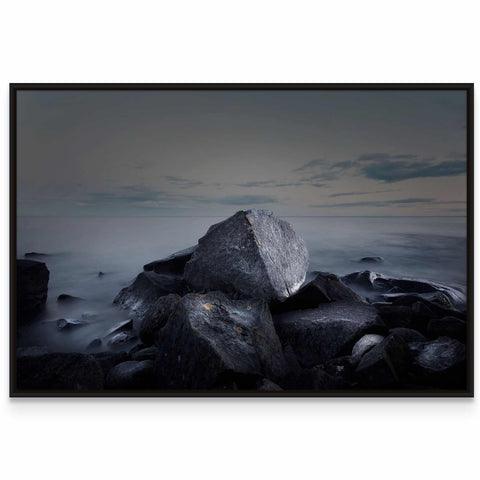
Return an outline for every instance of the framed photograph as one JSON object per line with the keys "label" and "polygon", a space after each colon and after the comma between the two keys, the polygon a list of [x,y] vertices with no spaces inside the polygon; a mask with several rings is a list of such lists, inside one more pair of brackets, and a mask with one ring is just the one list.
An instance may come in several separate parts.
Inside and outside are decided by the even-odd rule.
{"label": "framed photograph", "polygon": [[473,84],[14,84],[10,85],[11,172],[11,302],[10,395],[15,397],[112,396],[259,396],[418,397],[473,396]]}

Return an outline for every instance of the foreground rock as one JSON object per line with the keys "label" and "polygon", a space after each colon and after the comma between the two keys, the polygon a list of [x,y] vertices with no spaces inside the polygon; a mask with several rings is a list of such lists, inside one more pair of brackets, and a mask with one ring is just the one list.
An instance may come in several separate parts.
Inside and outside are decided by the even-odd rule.
{"label": "foreground rock", "polygon": [[342,277],[342,281],[363,296],[367,296],[375,300],[393,300],[408,294],[417,294],[417,297],[430,301],[435,298],[442,299],[437,295],[442,293],[449,302],[456,310],[463,311],[466,309],[466,298],[464,293],[460,290],[452,287],[437,283],[401,278],[390,278],[378,273],[373,272],[368,271],[356,272]]}
{"label": "foreground rock", "polygon": [[288,223],[275,217],[272,213],[262,210],[248,210],[238,212],[228,219],[210,227],[206,235],[199,240],[198,246],[185,266],[184,276],[187,283],[194,291],[220,290],[226,293],[235,293],[244,297],[261,298],[267,301],[283,300],[295,293],[304,281],[308,265],[308,252],[304,242],[294,231]]}
{"label": "foreground rock", "polygon": [[369,351],[384,340],[384,336],[376,334],[366,334],[356,342],[352,350],[352,358],[356,361],[360,361],[363,355]]}
{"label": "foreground rock", "polygon": [[194,251],[196,250],[197,246],[193,246],[186,249],[176,252],[165,258],[147,264],[143,267],[145,271],[154,271],[155,273],[164,274],[166,273],[171,274],[183,274],[185,265],[191,258]]}
{"label": "foreground rock", "polygon": [[114,304],[130,310],[135,317],[142,318],[145,313],[154,302],[160,297],[173,293],[183,295],[187,292],[186,286],[181,276],[166,274],[158,274],[152,271],[147,271],[139,274],[135,280],[129,287],[123,288],[114,300]]}
{"label": "foreground rock", "polygon": [[106,389],[147,389],[152,387],[153,383],[153,377],[154,365],[151,360],[146,360],[142,361],[127,361],[118,364],[110,370],[106,378]]}
{"label": "foreground rock", "polygon": [[94,391],[103,389],[104,383],[104,375],[100,365],[93,356],[84,354],[74,353],[50,353],[41,355],[24,355],[17,357],[17,388],[20,390],[47,390],[84,391]]}
{"label": "foreground rock", "polygon": [[433,319],[428,323],[427,332],[430,337],[434,338],[438,337],[445,336],[459,340],[465,342],[467,334],[467,327],[466,322],[458,318],[454,317],[445,317],[441,318]]}
{"label": "foreground rock", "polygon": [[377,314],[375,308],[365,303],[353,301],[344,301],[321,304],[315,309],[294,311],[274,316],[275,327],[283,345],[292,348],[301,366],[306,368],[315,366],[333,358],[350,352],[355,342],[366,333],[383,332],[384,326]]}
{"label": "foreground rock", "polygon": [[42,309],[46,303],[48,291],[49,272],[45,263],[29,260],[17,260],[17,319],[20,324],[26,323],[34,318]]}
{"label": "foreground rock", "polygon": [[265,377],[275,381],[284,375],[286,366],[280,342],[276,334],[267,304],[261,300],[231,300],[221,292],[210,292],[206,295],[188,294],[180,300],[163,327],[154,335],[159,354],[156,364],[156,381],[161,383],[165,388],[182,389],[203,389],[214,388],[224,383],[231,384],[232,380],[240,386],[254,384],[257,378]]}
{"label": "foreground rock", "polygon": [[271,306],[272,313],[280,313],[294,310],[309,309],[315,308],[322,303],[337,301],[350,300],[361,301],[361,298],[352,290],[341,282],[341,280],[335,275],[330,273],[318,272],[315,278],[310,282],[301,288],[298,292],[282,302],[274,302]]}

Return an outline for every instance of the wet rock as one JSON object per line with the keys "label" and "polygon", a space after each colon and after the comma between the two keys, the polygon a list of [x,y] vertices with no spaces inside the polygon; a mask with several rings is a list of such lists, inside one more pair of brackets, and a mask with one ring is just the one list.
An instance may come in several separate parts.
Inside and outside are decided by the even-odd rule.
{"label": "wet rock", "polygon": [[128,361],[120,363],[111,369],[106,378],[106,389],[148,389],[153,387],[153,376],[154,366],[152,360],[146,360],[144,361]]}
{"label": "wet rock", "polygon": [[293,311],[274,316],[275,327],[283,345],[292,347],[301,366],[305,368],[315,366],[340,355],[350,352],[355,342],[365,334],[384,331],[384,325],[378,316],[375,308],[365,303],[352,301],[343,301],[321,304],[316,309]]}
{"label": "wet rock", "polygon": [[166,273],[171,274],[177,274],[182,275],[184,271],[185,264],[190,260],[194,251],[195,251],[197,247],[196,245],[174,253],[167,257],[147,264],[143,267],[145,271],[154,271],[155,273],[164,274]]}
{"label": "wet rock", "polygon": [[388,336],[380,343],[364,354],[355,372],[356,377],[361,385],[370,388],[380,388],[389,387],[402,384],[409,366],[410,358],[408,346],[406,342],[400,337],[393,334]]}
{"label": "wet rock", "polygon": [[105,379],[110,370],[116,365],[129,360],[129,355],[124,351],[119,352],[100,352],[91,354],[96,360],[99,364],[102,370]]}
{"label": "wet rock", "polygon": [[430,320],[427,329],[427,333],[429,337],[434,338],[441,337],[443,336],[453,338],[465,342],[467,333],[467,326],[466,322],[458,318],[452,317],[445,317],[441,318],[437,318]]}
{"label": "wet rock", "polygon": [[127,320],[123,321],[117,323],[113,326],[104,334],[103,338],[108,338],[113,336],[121,332],[131,331],[133,328],[133,322],[132,318]]}
{"label": "wet rock", "polygon": [[268,379],[264,378],[258,382],[258,388],[257,386],[258,391],[263,392],[274,392],[283,391],[283,390],[280,386]]}
{"label": "wet rock", "polygon": [[58,330],[65,331],[70,331],[79,327],[81,327],[85,326],[89,324],[87,321],[81,320],[69,319],[61,318],[56,321],[56,325],[58,329]]}
{"label": "wet rock", "polygon": [[85,301],[85,299],[78,297],[73,296],[66,294],[60,294],[57,298],[57,302],[68,303],[75,303],[83,301]]}
{"label": "wet rock", "polygon": [[133,360],[137,361],[148,360],[153,360],[157,357],[158,353],[158,351],[157,347],[153,346],[151,347],[144,348],[140,350],[139,350],[131,355],[132,359]]}
{"label": "wet rock", "polygon": [[275,381],[285,373],[286,366],[280,342],[276,334],[267,304],[261,300],[232,300],[221,292],[210,292],[206,295],[188,294],[181,300],[163,327],[157,333],[155,340],[160,353],[156,365],[156,380],[167,388],[205,389],[223,383],[219,380],[225,377],[232,379],[242,389],[242,378],[249,387],[255,389],[256,377],[266,377]]}
{"label": "wet rock", "polygon": [[35,317],[43,308],[46,302],[48,291],[49,271],[44,263],[28,260],[17,260],[17,321],[21,324],[27,323]]}
{"label": "wet rock", "polygon": [[454,308],[448,296],[443,293],[439,292],[434,292],[432,293],[426,293],[422,294],[412,293],[389,293],[381,296],[386,301],[392,303],[395,305],[405,305],[407,306],[412,305],[418,301],[430,304],[435,304],[443,308],[450,309]]}
{"label": "wet rock", "polygon": [[171,294],[157,299],[144,313],[142,322],[140,326],[140,337],[143,343],[150,345],[154,343],[156,334],[165,324],[171,314],[172,314],[181,298],[179,295]]}
{"label": "wet rock", "polygon": [[322,303],[346,300],[352,300],[361,301],[360,297],[348,287],[342,283],[340,279],[335,275],[330,273],[318,272],[315,278],[310,282],[302,287],[298,292],[282,302],[274,302],[271,306],[272,313],[281,313],[294,310],[309,309],[315,308]]}
{"label": "wet rock", "polygon": [[387,327],[390,328],[402,327],[407,328],[411,326],[413,319],[413,313],[410,307],[405,306],[393,305],[375,305],[379,315]]}
{"label": "wet rock", "polygon": [[113,302],[125,309],[129,309],[136,318],[141,318],[152,304],[159,298],[171,294],[176,294],[183,295],[188,292],[186,286],[181,276],[166,274],[158,274],[151,271],[147,271],[139,274],[134,282],[128,287],[122,289]]}
{"label": "wet rock", "polygon": [[236,293],[243,297],[260,298],[267,301],[284,300],[296,292],[304,281],[308,265],[308,252],[304,242],[294,231],[288,223],[275,217],[272,213],[262,210],[248,210],[239,212],[224,221],[210,227],[206,235],[200,239],[197,248],[185,266],[184,275],[188,285],[195,291],[220,290],[226,293]]}
{"label": "wet rock", "polygon": [[349,356],[344,356],[326,362],[322,365],[314,367],[311,371],[312,385],[312,390],[323,391],[332,391],[350,389],[355,385],[355,379],[354,372],[357,361]]}
{"label": "wet rock", "polygon": [[384,262],[384,259],[381,257],[376,256],[378,257],[364,257],[358,260],[361,264],[362,263],[379,264]]}
{"label": "wet rock", "polygon": [[94,339],[87,345],[86,350],[87,352],[94,351],[100,348],[103,344],[102,340],[99,338],[95,338],[97,339]]}
{"label": "wet rock", "polygon": [[112,335],[111,337],[108,341],[108,345],[112,347],[122,347],[133,343],[137,341],[138,339],[139,338],[135,335],[129,332],[122,331],[122,332],[117,333]]}
{"label": "wet rock", "polygon": [[381,335],[375,334],[366,334],[356,342],[352,350],[352,357],[354,361],[360,361],[361,357],[370,350],[377,345],[383,341],[385,337]]}
{"label": "wet rock", "polygon": [[104,383],[104,379],[103,372],[100,365],[93,356],[85,354],[75,353],[51,353],[43,355],[23,356],[17,358],[17,387],[21,390],[39,390],[86,391],[93,391],[102,390]]}
{"label": "wet rock", "polygon": [[438,339],[426,342],[409,343],[409,347],[412,357],[412,370],[415,383],[429,385],[446,388],[465,388],[466,382],[466,347],[460,341],[446,337],[440,337]]}
{"label": "wet rock", "polygon": [[416,330],[408,328],[399,327],[390,329],[389,333],[394,334],[398,337],[402,338],[405,342],[409,343],[414,342],[419,342],[426,341],[426,337]]}

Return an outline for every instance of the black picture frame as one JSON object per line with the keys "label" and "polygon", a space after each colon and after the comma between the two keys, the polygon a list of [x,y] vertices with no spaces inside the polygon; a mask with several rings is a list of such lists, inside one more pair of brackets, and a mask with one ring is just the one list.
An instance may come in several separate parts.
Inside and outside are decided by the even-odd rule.
{"label": "black picture frame", "polygon": [[[474,202],[474,85],[470,83],[457,83],[361,84],[301,84],[297,83],[259,84],[112,84],[102,83],[98,84],[15,83],[10,85],[10,397],[195,397],[259,397],[263,398],[278,397],[386,397],[474,397],[474,391]],[[62,391],[22,391],[16,388],[16,349],[17,314],[16,310],[17,206],[17,166],[16,162],[17,150],[17,107],[16,103],[17,93],[25,90],[374,90],[458,90],[465,91],[467,96],[467,120],[466,124],[467,146],[467,317],[468,336],[466,345],[467,349],[467,388],[463,390],[412,390],[404,391],[398,390],[312,391],[284,391],[280,392],[230,391],[112,391],[84,392]]]}

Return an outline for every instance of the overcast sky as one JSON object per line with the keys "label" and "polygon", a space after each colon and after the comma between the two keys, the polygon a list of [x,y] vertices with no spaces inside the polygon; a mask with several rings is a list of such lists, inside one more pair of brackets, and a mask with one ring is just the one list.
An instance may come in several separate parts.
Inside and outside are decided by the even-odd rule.
{"label": "overcast sky", "polygon": [[38,216],[92,216],[229,215],[238,210],[255,207],[269,209],[280,215],[465,215],[466,204],[466,92],[448,91],[64,91],[19,91],[18,99],[18,214]]}

